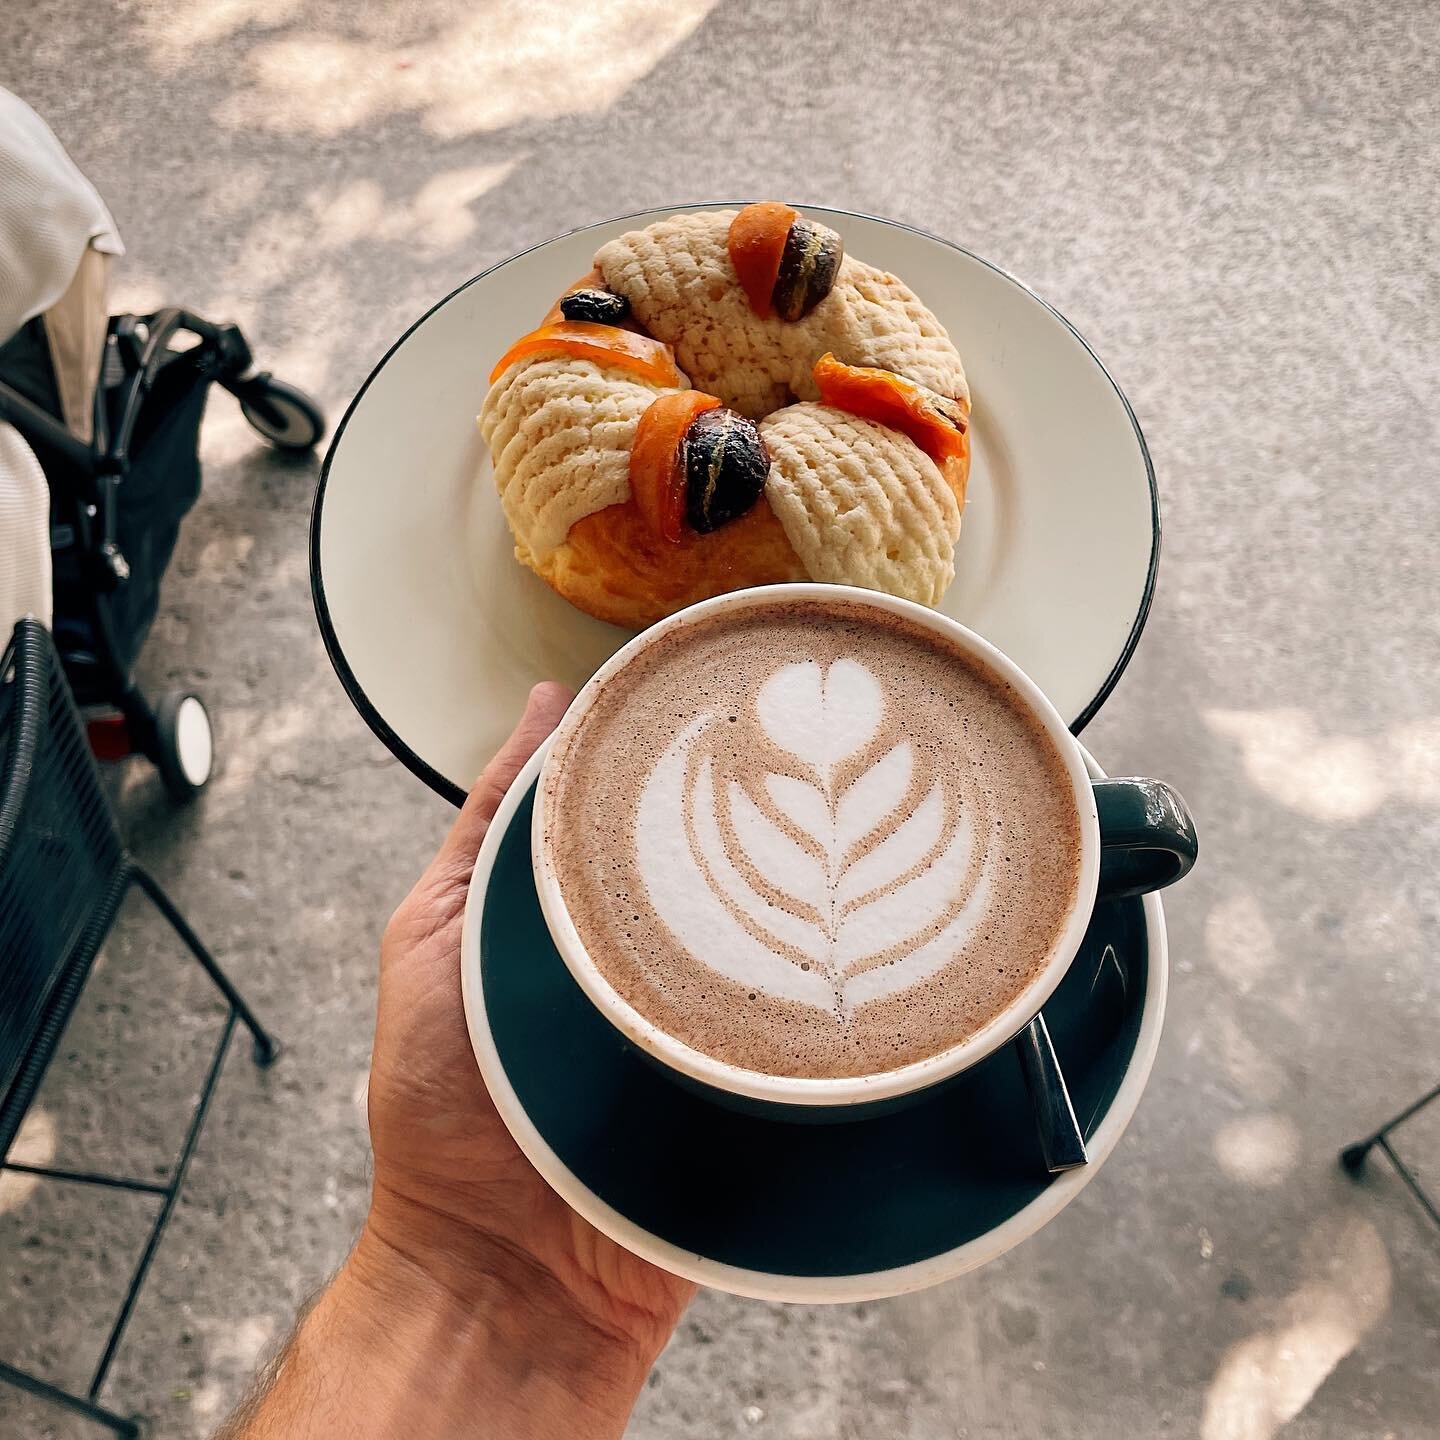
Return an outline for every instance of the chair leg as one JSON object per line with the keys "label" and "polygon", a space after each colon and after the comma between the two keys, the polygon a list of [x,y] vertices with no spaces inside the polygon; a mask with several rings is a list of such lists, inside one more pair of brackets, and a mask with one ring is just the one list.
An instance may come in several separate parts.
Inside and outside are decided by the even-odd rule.
{"label": "chair leg", "polygon": [[1339,1159],[1342,1167],[1351,1174],[1358,1174],[1363,1167],[1374,1142],[1372,1138],[1347,1147],[1341,1151]]}
{"label": "chair leg", "polygon": [[1416,1173],[1411,1170],[1390,1142],[1390,1132],[1440,1097],[1440,1085],[1437,1085],[1370,1135],[1342,1150],[1339,1157],[1341,1166],[1352,1176],[1359,1176],[1371,1148],[1379,1148],[1390,1161],[1401,1180],[1433,1221],[1440,1226],[1440,1208],[1421,1184]]}
{"label": "chair leg", "polygon": [[279,1055],[279,1045],[258,1020],[235,987],[158,883],[142,867],[134,866],[133,879],[149,897],[199,963],[234,1010],[236,1015],[252,1034],[253,1040],[252,1052],[255,1063],[262,1068],[268,1067]]}
{"label": "chair leg", "polygon": [[1437,1084],[1434,1088],[1398,1114],[1379,1129],[1374,1138],[1378,1139],[1423,1109],[1440,1096],[1440,1084]]}
{"label": "chair leg", "polygon": [[1347,1171],[1357,1173],[1362,1167],[1370,1149],[1384,1140],[1391,1131],[1440,1097],[1440,1083],[1389,1120],[1370,1135],[1344,1149],[1340,1155],[1340,1162]]}
{"label": "chair leg", "polygon": [[109,1333],[104,1350],[92,1377],[89,1394],[93,1398],[102,1387],[139,1297],[142,1285],[179,1199],[233,1035],[237,1016],[233,1009],[227,1016],[169,1184],[145,1245],[134,1267],[126,1297]]}
{"label": "chair leg", "polygon": [[0,1361],[0,1380],[106,1427],[123,1440],[138,1440],[142,1433],[139,1421],[133,1417],[123,1417],[92,1402],[73,1395],[49,1383]]}

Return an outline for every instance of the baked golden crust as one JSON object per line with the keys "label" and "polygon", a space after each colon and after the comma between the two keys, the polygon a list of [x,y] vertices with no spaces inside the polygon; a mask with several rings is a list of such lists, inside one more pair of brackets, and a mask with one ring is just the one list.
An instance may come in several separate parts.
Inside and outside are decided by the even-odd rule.
{"label": "baked golden crust", "polygon": [[[660,539],[645,521],[632,500],[589,515],[572,526],[565,543],[541,560],[517,547],[516,556],[565,599],[593,617],[636,631],[704,598],[751,586],[812,579],[765,496],[749,513],[709,535],[689,537],[677,546]],[[963,506],[969,462],[968,444],[962,462],[942,472],[956,490],[956,501]]]}
{"label": "baked golden crust", "polygon": [[780,409],[760,422],[760,432],[772,459],[765,493],[811,579],[875,589],[927,605],[937,604],[954,576],[954,550],[960,528],[960,506],[952,485],[935,461],[903,432],[819,403],[803,402]]}
{"label": "baked golden crust", "polygon": [[517,548],[517,556],[562,596],[587,613],[614,624],[637,630],[704,598],[749,586],[804,580],[809,576],[765,497],[742,517],[709,534],[689,536],[678,544],[664,540],[649,526],[632,500],[593,513],[572,526],[564,544],[539,558]]}

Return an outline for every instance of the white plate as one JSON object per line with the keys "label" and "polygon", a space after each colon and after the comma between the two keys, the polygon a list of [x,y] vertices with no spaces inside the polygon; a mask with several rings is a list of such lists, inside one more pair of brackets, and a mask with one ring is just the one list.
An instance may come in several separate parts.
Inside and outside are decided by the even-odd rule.
{"label": "white plate", "polygon": [[[351,699],[382,740],[422,779],[457,803],[512,726],[531,683],[553,677],[578,688],[628,636],[575,610],[516,562],[475,421],[493,363],[514,340],[534,327],[557,293],[590,267],[594,251],[614,236],[677,212],[721,207],[730,202],[708,202],[622,217],[556,237],[479,275],[424,315],[383,358],[349,407],[326,456],[311,522],[312,590],[327,649]],[[940,609],[995,643],[1035,679],[1078,732],[1119,678],[1145,622],[1161,538],[1153,469],[1131,408],[1102,365],[1063,317],[1007,273],[944,240],[883,219],[806,206],[842,234],[848,252],[902,276],[936,313],[960,348],[974,396],[972,471],[954,582]]]}
{"label": "white plate", "polygon": [[[502,842],[518,808],[535,781],[548,749],[547,741],[520,772],[501,803],[481,847],[468,891],[460,959],[463,1000],[471,1044],[490,1095],[513,1138],[538,1172],[569,1205],[605,1235],[664,1269],[708,1286],[751,1298],[812,1304],[864,1301],[907,1293],[952,1279],[1000,1257],[1051,1221],[1076,1198],[1110,1156],[1137,1109],[1158,1049],[1168,990],[1168,950],[1163,910],[1158,894],[1144,896],[1147,979],[1135,1044],[1112,1099],[1086,1140],[1089,1164],[1057,1174],[1031,1201],[970,1241],[920,1261],[884,1270],[816,1276],[744,1268],[677,1246],[607,1203],[571,1170],[527,1111],[503,1065],[486,1013],[481,934],[487,887]],[[1087,754],[1087,765],[1097,779],[1105,774]]]}

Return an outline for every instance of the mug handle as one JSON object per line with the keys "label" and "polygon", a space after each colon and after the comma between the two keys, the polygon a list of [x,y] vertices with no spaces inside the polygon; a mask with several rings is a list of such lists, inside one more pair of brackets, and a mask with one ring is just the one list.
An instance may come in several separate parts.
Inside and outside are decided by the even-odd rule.
{"label": "mug handle", "polygon": [[1166,887],[1183,877],[1194,865],[1199,847],[1194,821],[1181,795],[1165,782],[1144,778],[1122,778],[1093,781],[1101,841],[1099,899],[1116,899],[1137,896]]}

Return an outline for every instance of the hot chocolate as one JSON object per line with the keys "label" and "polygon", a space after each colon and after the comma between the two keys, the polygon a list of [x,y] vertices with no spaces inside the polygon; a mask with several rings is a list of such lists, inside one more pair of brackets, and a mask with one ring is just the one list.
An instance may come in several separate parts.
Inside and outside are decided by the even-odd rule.
{"label": "hot chocolate", "polygon": [[604,978],[637,1011],[680,1041],[730,1064],[775,1076],[834,1077],[881,1073],[944,1051],[975,1033],[1030,985],[1066,926],[1078,888],[1082,833],[1072,783],[1056,745],[1006,678],[957,644],[906,617],[839,599],[834,602],[775,601],[703,619],[662,636],[605,684],[550,766],[542,811],[556,882],[585,949]]}

